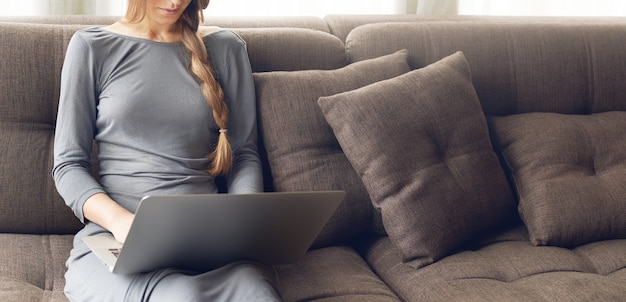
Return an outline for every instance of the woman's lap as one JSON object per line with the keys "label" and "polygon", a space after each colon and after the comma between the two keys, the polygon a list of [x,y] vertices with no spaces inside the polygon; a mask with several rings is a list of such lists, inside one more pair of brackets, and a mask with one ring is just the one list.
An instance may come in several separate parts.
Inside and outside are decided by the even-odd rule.
{"label": "woman's lap", "polygon": [[[281,301],[275,289],[276,276],[272,268],[253,262],[237,262],[209,272],[201,273],[192,272],[175,269],[165,269],[143,274],[131,275],[111,274],[95,255],[93,255],[78,237],[67,265],[65,293],[73,301]],[[98,232],[96,228],[84,233]],[[77,237],[87,235],[82,232]]]}

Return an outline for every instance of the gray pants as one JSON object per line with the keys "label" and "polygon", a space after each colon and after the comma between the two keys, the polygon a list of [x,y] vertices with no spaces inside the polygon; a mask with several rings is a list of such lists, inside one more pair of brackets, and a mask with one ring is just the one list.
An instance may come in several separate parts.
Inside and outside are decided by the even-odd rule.
{"label": "gray pants", "polygon": [[81,240],[84,235],[104,232],[102,228],[92,223],[88,223],[85,228],[78,233],[74,242],[74,248],[67,262],[68,270],[65,276],[66,280],[65,293],[71,301],[198,301],[281,301],[275,289],[276,276],[272,268],[253,262],[239,262],[228,265],[209,272],[197,273],[174,269],[165,269],[143,274],[131,275],[119,275],[110,273]]}

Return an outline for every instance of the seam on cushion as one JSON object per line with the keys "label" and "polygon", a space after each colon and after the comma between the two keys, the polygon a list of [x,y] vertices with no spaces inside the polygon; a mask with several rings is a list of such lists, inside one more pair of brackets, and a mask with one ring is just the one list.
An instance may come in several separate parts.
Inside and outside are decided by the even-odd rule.
{"label": "seam on cushion", "polygon": [[[517,238],[517,230],[521,227],[526,228],[521,221],[517,223],[506,227],[505,228],[506,232],[511,232],[511,235],[498,236],[494,238],[490,238],[488,233],[483,233],[479,239],[471,241],[460,247],[460,249],[453,253],[457,254],[458,252],[465,251],[478,252],[486,248],[491,247],[497,244],[513,242],[528,241],[529,239],[527,230],[523,238]],[[514,190],[517,191],[517,187],[514,188]],[[499,234],[503,234],[502,232],[498,232]]]}
{"label": "seam on cushion", "polygon": [[[52,131],[51,129],[52,134],[46,137],[46,146],[48,146],[47,150],[44,151],[49,153],[45,160],[47,161],[46,166],[49,167],[54,167],[54,153],[53,149],[54,143],[55,131],[56,125],[51,125]],[[56,208],[59,206],[54,202],[56,198],[55,197],[56,187],[52,188],[54,182],[47,181],[43,182],[45,192],[49,193],[43,198],[46,198],[45,203],[49,202],[51,204],[45,205],[51,209],[56,212]],[[56,220],[54,215],[47,215],[43,222],[43,229],[40,231],[48,233],[51,229],[55,227],[55,220]],[[67,207],[64,203],[62,206]]]}
{"label": "seam on cushion", "polygon": [[361,296],[371,298],[372,296],[379,297],[387,297],[395,299],[405,301],[409,301],[406,299],[400,299],[400,298],[396,296],[386,295],[381,295],[375,294],[377,295],[369,294],[362,294],[356,293],[354,294],[342,294],[336,295],[324,294],[316,295],[305,300],[297,300],[302,302],[307,301],[311,301],[324,300],[329,298],[350,297]]}
{"label": "seam on cushion", "polygon": [[489,280],[501,282],[506,283],[514,283],[522,281],[526,279],[545,274],[556,273],[561,273],[568,272],[572,273],[591,274],[587,272],[576,270],[554,270],[550,271],[544,271],[527,275],[511,280],[503,280],[499,278],[491,277],[478,277],[458,278],[450,280],[446,280],[446,282],[456,281],[473,280]]}
{"label": "seam on cushion", "polygon": [[[49,239],[50,245],[50,255],[51,255],[50,259],[52,267],[49,271],[53,274],[50,276],[52,281],[49,290],[50,292],[54,292],[59,291],[63,292],[65,283],[64,284],[65,277],[64,279],[65,270],[66,266],[65,265],[66,257],[70,257],[68,255],[60,257],[54,257],[55,254],[53,253],[52,242],[53,237],[57,239],[57,249],[60,250],[60,245],[61,239],[60,235],[53,234],[55,235],[47,235]],[[63,281],[60,284],[56,281],[60,280],[56,278],[59,272]],[[57,271],[57,268],[59,268],[63,271]]]}
{"label": "seam on cushion", "polygon": [[[434,38],[433,29],[429,27],[425,28],[426,33],[426,37],[427,41],[425,41],[426,45],[430,45],[430,46],[434,45],[433,42]],[[428,47],[426,51],[426,58],[432,58],[434,53],[433,47]],[[419,65],[414,63],[416,66],[414,66],[409,62],[411,69],[419,69],[424,67],[428,65],[428,63],[426,62],[421,62],[423,66],[418,66],[416,65]],[[433,50],[430,52],[428,51]]]}
{"label": "seam on cushion", "polygon": [[513,30],[510,26],[509,28],[504,28],[505,32],[505,42],[507,46],[508,57],[510,58],[509,62],[510,74],[509,73],[510,78],[509,78],[511,87],[509,87],[510,99],[505,112],[501,115],[507,115],[520,113],[519,90],[519,86],[518,69],[514,66],[519,66],[517,57],[517,53],[515,50],[515,43],[517,43]]}
{"label": "seam on cushion", "polygon": [[602,276],[607,276],[605,275],[600,273],[599,269],[598,268],[593,262],[591,259],[590,254],[579,248],[575,248],[571,250],[571,251],[577,255],[580,260],[585,262],[586,267],[591,271],[588,273],[591,273]]}
{"label": "seam on cushion", "polygon": [[[388,282],[375,270],[371,266],[368,262],[367,262],[371,269],[374,274],[391,290],[391,292],[395,294],[397,298],[401,300],[402,301],[410,301],[410,299],[404,296],[396,287],[394,282]],[[401,266],[405,266],[405,264],[403,263],[399,263],[395,265],[394,265],[390,271],[397,271],[397,267]]]}
{"label": "seam on cushion", "polygon": [[43,266],[44,271],[43,274],[44,281],[42,290],[52,290],[54,285],[54,273],[50,274],[54,269],[53,264],[51,244],[50,237],[49,235],[41,235],[42,256]]}
{"label": "seam on cushion", "polygon": [[[514,48],[514,36],[511,29],[507,29],[505,36],[505,42],[507,46],[508,58],[510,58],[509,63],[509,80],[511,85],[509,93],[510,93],[510,99],[509,101],[516,105],[512,108],[508,103],[506,110],[505,115],[511,114],[515,114],[519,113],[519,108],[517,104],[519,104],[519,95],[518,91],[519,87],[518,82],[517,68],[514,66],[518,66],[517,63],[516,54]],[[510,111],[513,110],[513,112]]]}
{"label": "seam on cushion", "polygon": [[7,276],[2,276],[0,279],[7,279],[14,280],[21,283],[21,284],[30,286],[40,290],[45,291],[45,290],[38,286],[27,281],[25,281],[21,279],[16,278]]}
{"label": "seam on cushion", "polygon": [[615,270],[611,272],[606,275],[607,277],[611,277],[612,279],[613,275],[614,275],[623,270],[626,270],[626,264],[625,266],[618,268]]}
{"label": "seam on cushion", "polygon": [[[588,169],[592,173],[588,176],[594,177],[598,176],[597,164],[598,156],[597,143],[597,139],[594,134],[593,136],[592,127],[585,127],[585,125],[578,120],[576,122],[576,126],[583,129],[585,137],[585,141],[590,142],[590,148],[592,153],[588,163],[587,163],[583,157],[583,162],[579,162],[578,165]],[[591,122],[595,123],[595,120],[591,120]]]}
{"label": "seam on cushion", "polygon": [[626,263],[624,266],[618,267],[612,271],[605,274],[600,273],[597,267],[593,263],[590,259],[589,254],[578,248],[573,250],[576,254],[580,256],[581,259],[584,259],[585,262],[589,268],[593,269],[592,273],[593,273],[600,276],[604,276],[608,277],[622,270],[626,270]]}
{"label": "seam on cushion", "polygon": [[546,271],[532,274],[524,276],[515,280],[511,281],[511,283],[519,282],[533,277],[545,274],[558,273],[571,273],[590,274],[594,274],[588,272],[577,270],[553,270],[549,271]]}
{"label": "seam on cushion", "polygon": [[596,111],[596,98],[594,97],[595,93],[595,67],[593,59],[593,50],[590,42],[588,33],[581,33],[585,48],[586,57],[587,61],[587,84],[588,94],[587,113],[592,113]]}
{"label": "seam on cushion", "polygon": [[[396,298],[402,301],[410,301],[406,297],[402,295],[400,291],[395,287],[393,282],[386,282],[384,279],[364,256],[364,254],[360,252],[358,252],[360,256],[364,261],[367,265],[367,266],[374,276],[384,284],[395,296],[394,298]],[[396,270],[398,266],[403,266],[406,264],[402,263],[398,263],[392,267],[392,270]]]}

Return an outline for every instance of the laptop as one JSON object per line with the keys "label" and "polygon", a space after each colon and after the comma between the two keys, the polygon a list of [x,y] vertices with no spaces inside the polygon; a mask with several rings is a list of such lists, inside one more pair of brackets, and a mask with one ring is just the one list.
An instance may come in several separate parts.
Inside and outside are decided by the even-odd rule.
{"label": "laptop", "polygon": [[83,237],[84,241],[111,272],[118,274],[132,274],[152,271],[157,269],[171,267],[196,271],[208,271],[232,262],[242,260],[251,260],[273,265],[292,263],[303,257],[323,227],[345,197],[345,191],[319,191],[315,192],[273,192],[246,194],[206,194],[163,196],[147,196],[142,199],[124,245],[116,241],[110,233]]}

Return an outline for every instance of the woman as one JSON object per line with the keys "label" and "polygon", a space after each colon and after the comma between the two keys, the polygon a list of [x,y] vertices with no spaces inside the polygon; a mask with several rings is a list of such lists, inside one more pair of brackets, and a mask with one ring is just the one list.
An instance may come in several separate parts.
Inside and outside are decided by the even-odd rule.
{"label": "woman", "polygon": [[[62,71],[60,100],[55,140],[53,176],[60,194],[85,226],[76,236],[67,267],[65,293],[73,301],[279,301],[273,285],[274,275],[270,268],[254,263],[235,263],[210,272],[198,273],[169,269],[128,276],[110,274],[84,244],[81,237],[110,231],[119,242],[124,242],[140,198],[145,195],[216,193],[214,177],[225,174],[229,193],[257,192],[262,190],[262,172],[257,150],[254,84],[244,42],[235,34],[229,31],[198,27],[209,0],[130,0],[126,18],[104,28],[93,27],[77,32],[70,41]],[[99,179],[91,175],[90,156],[94,140],[98,147]]]}

